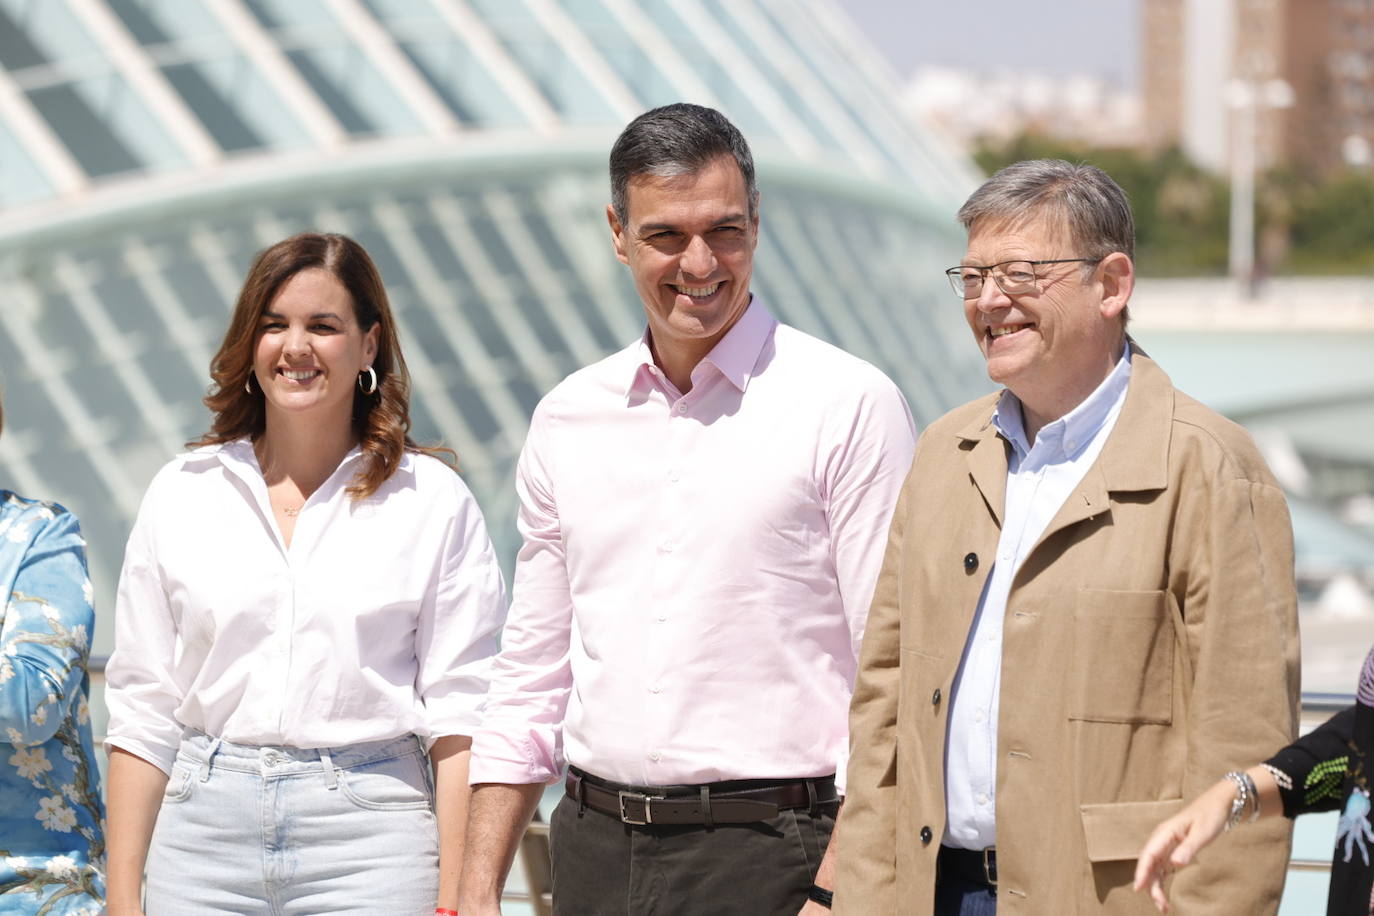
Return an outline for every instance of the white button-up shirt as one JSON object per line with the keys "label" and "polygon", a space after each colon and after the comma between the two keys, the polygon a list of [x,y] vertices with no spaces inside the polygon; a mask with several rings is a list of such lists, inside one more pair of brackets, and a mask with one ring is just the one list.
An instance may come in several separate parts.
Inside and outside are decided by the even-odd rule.
{"label": "white button-up shirt", "polygon": [[1032,446],[1026,436],[1020,402],[1007,390],[992,416],[1000,435],[1012,444],[1006,487],[1004,519],[994,564],[984,588],[954,684],[948,726],[945,774],[947,821],[942,843],[949,846],[976,850],[995,845],[997,740],[1003,625],[1011,585],[1020,566],[1065,501],[1099,455],[1124,404],[1131,364],[1127,348],[1109,375],[1090,396],[1068,414],[1040,429]]}
{"label": "white button-up shirt", "polygon": [[915,431],[904,400],[892,382],[870,365],[776,321],[757,300],[693,371],[691,392],[682,395],[657,368],[645,339],[563,381],[537,407],[517,472],[523,546],[517,563],[512,611],[493,677],[483,729],[474,740],[472,782],[534,783],[556,778],[566,760],[602,778],[638,785],[686,784],[735,779],[843,775],[847,753],[847,712],[861,639],[896,497],[911,461]]}
{"label": "white button-up shirt", "polygon": [[395,473],[372,496],[355,502],[346,491],[357,471],[360,449],[353,449],[299,512],[289,549],[282,541],[270,507],[266,485],[250,442],[242,440],[181,455],[163,468],[149,486],[128,544],[116,602],[116,648],[107,668],[108,742],[170,771],[184,726],[242,744],[333,747],[412,734],[428,739],[475,731],[505,609],[504,587],[480,511],[460,477],[433,457],[407,452]]}

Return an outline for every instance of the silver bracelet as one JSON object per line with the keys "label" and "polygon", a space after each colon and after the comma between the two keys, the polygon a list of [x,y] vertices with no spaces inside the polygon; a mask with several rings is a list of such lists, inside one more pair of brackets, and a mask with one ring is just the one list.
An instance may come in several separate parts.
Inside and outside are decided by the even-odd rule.
{"label": "silver bracelet", "polygon": [[1247,808],[1251,809],[1249,821],[1254,822],[1259,816],[1259,801],[1257,788],[1252,777],[1248,773],[1240,771],[1230,771],[1223,777],[1236,785],[1237,793],[1231,804],[1231,809],[1224,828],[1227,832],[1238,826],[1245,814]]}
{"label": "silver bracelet", "polygon": [[1291,776],[1277,767],[1267,763],[1262,765],[1274,779],[1277,785],[1281,790],[1288,791],[1293,791],[1293,782]]}

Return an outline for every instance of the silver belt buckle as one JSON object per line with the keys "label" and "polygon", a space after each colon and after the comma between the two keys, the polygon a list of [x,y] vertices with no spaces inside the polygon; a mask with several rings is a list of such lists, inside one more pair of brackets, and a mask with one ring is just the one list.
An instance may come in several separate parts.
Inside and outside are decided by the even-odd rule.
{"label": "silver belt buckle", "polygon": [[[647,825],[652,823],[650,801],[663,800],[663,796],[651,796],[639,793],[621,790],[618,794],[620,819],[624,823],[632,825]],[[627,799],[641,802],[643,809],[643,820],[634,819],[626,813],[626,803]]]}
{"label": "silver belt buckle", "polygon": [[995,847],[988,847],[981,850],[981,858],[985,879],[990,886],[995,889],[997,886],[997,868],[995,862]]}

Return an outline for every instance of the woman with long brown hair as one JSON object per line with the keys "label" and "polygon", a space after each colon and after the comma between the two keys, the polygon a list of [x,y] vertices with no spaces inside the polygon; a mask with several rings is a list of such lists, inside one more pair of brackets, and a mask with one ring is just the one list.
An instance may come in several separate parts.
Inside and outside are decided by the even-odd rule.
{"label": "woman with long brown hair", "polygon": [[146,865],[147,913],[419,913],[454,905],[466,813],[468,751],[505,607],[504,588],[479,509],[454,470],[409,438],[408,377],[381,277],[363,248],[343,236],[306,233],[262,251],[249,272],[222,345],[212,362],[211,431],[161,470],[148,489],[128,544],[117,598],[115,650],[109,666],[109,913],[143,913],[139,889]]}

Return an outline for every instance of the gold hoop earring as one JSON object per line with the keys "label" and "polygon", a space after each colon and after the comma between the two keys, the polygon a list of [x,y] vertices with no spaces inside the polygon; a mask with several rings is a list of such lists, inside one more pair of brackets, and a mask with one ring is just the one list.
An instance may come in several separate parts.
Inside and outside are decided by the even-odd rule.
{"label": "gold hoop earring", "polygon": [[[377,376],[373,368],[369,366],[359,373],[358,380],[358,388],[366,395],[371,395],[376,392],[378,383]],[[369,375],[369,385],[364,387],[363,380],[364,374]]]}

